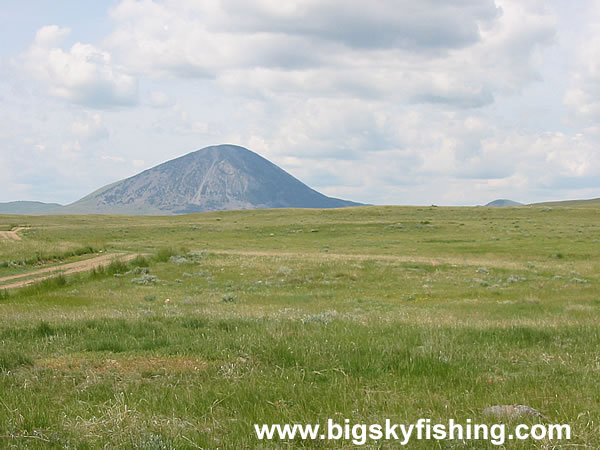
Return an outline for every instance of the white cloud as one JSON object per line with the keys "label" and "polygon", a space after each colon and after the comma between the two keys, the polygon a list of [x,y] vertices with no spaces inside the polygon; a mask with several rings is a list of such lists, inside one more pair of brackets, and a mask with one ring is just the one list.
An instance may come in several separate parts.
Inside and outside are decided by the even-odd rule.
{"label": "white cloud", "polygon": [[564,102],[576,115],[587,120],[596,121],[600,118],[600,19],[596,19],[590,25],[583,41],[577,50],[576,56],[577,62],[571,73],[570,80],[570,86],[564,96]]}
{"label": "white cloud", "polygon": [[102,155],[101,158],[103,160],[117,163],[121,163],[125,161],[124,157],[107,155]]}
{"label": "white cloud", "polygon": [[209,127],[207,123],[194,117],[195,116],[185,109],[179,104],[175,104],[169,108],[164,109],[158,120],[154,124],[153,128],[159,133],[174,134],[202,134],[207,132]]}
{"label": "white cloud", "polygon": [[539,79],[538,48],[551,44],[556,25],[555,17],[534,2],[524,3],[513,0],[502,0],[499,8],[493,1],[466,0],[456,5],[450,3],[376,0],[367,9],[362,1],[346,1],[343,8],[334,0],[286,1],[216,1],[209,2],[124,0],[111,11],[116,27],[106,42],[132,70],[155,77],[167,75],[175,77],[216,79],[220,87],[231,93],[271,97],[285,95],[351,96],[366,99],[375,98],[438,104],[461,108],[479,107],[491,103],[496,92],[516,92],[529,82]]}
{"label": "white cloud", "polygon": [[37,31],[35,41],[22,56],[21,60],[25,70],[34,77],[44,82],[47,86],[51,95],[71,102],[95,108],[107,108],[117,106],[128,106],[137,103],[137,81],[122,68],[113,62],[111,54],[90,44],[75,43],[67,52],[58,46],[69,33],[69,29],[53,25],[44,27]]}
{"label": "white cloud", "polygon": [[161,91],[154,91],[150,93],[150,105],[155,108],[165,108],[173,105],[174,103],[172,99],[165,93]]}
{"label": "white cloud", "polygon": [[94,113],[79,118],[71,124],[71,132],[73,136],[90,141],[100,140],[108,138],[109,134],[107,129],[103,123],[100,114]]}
{"label": "white cloud", "polygon": [[[209,0],[121,0],[110,12],[113,28],[105,38],[89,39],[73,36],[68,46],[69,28],[45,26],[19,60],[52,96],[40,95],[25,78],[9,83],[9,71],[0,70],[0,98],[10,106],[0,110],[0,145],[17,150],[7,163],[15,175],[11,182],[31,186],[51,173],[69,181],[69,198],[134,172],[207,145],[228,142],[248,146],[327,194],[370,203],[438,204],[483,203],[500,196],[529,201],[584,195],[600,188],[599,132],[600,104],[600,36],[594,15],[568,16],[574,8],[538,0],[462,0],[458,2],[391,0],[358,1],[310,0]],[[35,153],[38,170],[25,170]],[[562,101],[574,114],[565,122]],[[572,48],[579,48],[570,67]]]}

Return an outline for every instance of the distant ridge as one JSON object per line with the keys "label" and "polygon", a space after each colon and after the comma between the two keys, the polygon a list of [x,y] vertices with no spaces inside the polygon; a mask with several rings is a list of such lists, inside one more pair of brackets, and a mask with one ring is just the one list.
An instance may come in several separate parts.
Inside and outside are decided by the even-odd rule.
{"label": "distant ridge", "polygon": [[523,204],[512,200],[504,199],[497,199],[485,205],[487,207],[507,207],[524,206]]}
{"label": "distant ridge", "polygon": [[31,215],[46,213],[61,207],[62,205],[55,203],[46,203],[35,201],[16,201],[12,202],[0,203],[0,214]]}
{"label": "distant ridge", "polygon": [[600,206],[600,198],[594,198],[596,199],[578,200],[556,201],[536,203],[531,204],[530,206],[552,206],[556,207],[567,206]]}
{"label": "distant ridge", "polygon": [[274,164],[248,149],[233,145],[219,145],[205,148],[166,162],[131,177],[106,186],[73,203],[53,212],[61,214],[134,214],[165,215],[236,209],[293,208],[334,208],[361,205],[354,202],[328,197],[312,189]]}

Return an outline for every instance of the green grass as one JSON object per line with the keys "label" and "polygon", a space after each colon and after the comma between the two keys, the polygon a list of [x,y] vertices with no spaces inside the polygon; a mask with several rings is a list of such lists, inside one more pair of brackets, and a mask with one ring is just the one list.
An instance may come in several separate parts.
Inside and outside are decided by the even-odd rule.
{"label": "green grass", "polygon": [[[523,208],[518,209],[369,207],[338,210],[279,210],[223,212],[173,217],[127,217],[105,216],[27,217],[31,228],[21,243],[0,242],[0,261],[5,252],[27,258],[39,244],[47,248],[82,247],[101,241],[106,252],[123,251],[153,254],[77,276],[55,278],[3,295],[0,282],[0,442],[5,446],[40,448],[252,448],[260,446],[254,435],[253,423],[325,423],[328,417],[353,423],[412,422],[423,416],[435,421],[494,421],[481,415],[486,406],[518,403],[537,408],[549,423],[567,423],[573,427],[572,445],[600,447],[600,378],[598,352],[600,346],[599,209]],[[279,447],[348,447],[350,442],[273,442]],[[445,442],[435,448],[494,448],[481,442]],[[523,441],[509,448],[560,448],[563,443]],[[432,448],[432,443],[412,441],[411,448]],[[132,282],[145,275],[157,278],[147,284]],[[5,223],[21,223],[23,217],[3,217]],[[6,268],[7,275],[19,269]]]}
{"label": "green grass", "polygon": [[74,261],[78,259],[77,257],[88,256],[96,253],[100,250],[89,245],[79,246],[73,243],[49,243],[33,242],[28,240],[24,242],[19,241],[15,242],[0,242],[0,247],[3,251],[0,255],[0,276],[15,273],[21,273],[34,270],[42,266],[50,264],[55,264],[66,261]]}
{"label": "green grass", "polygon": [[594,198],[596,199],[578,200],[555,201],[538,203],[531,205],[534,206],[541,206],[564,207],[598,207],[600,204],[600,198]]}
{"label": "green grass", "polygon": [[0,371],[10,371],[20,366],[27,365],[31,365],[33,361],[29,357],[18,351],[12,351],[2,350],[0,353]]}

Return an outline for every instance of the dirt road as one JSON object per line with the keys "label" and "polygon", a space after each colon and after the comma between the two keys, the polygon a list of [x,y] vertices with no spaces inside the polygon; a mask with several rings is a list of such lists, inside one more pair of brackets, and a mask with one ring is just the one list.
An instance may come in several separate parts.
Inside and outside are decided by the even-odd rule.
{"label": "dirt road", "polygon": [[21,236],[18,235],[18,232],[27,229],[27,228],[22,227],[19,227],[15,228],[10,231],[0,231],[0,240],[9,240],[20,241],[22,240]]}
{"label": "dirt road", "polygon": [[[66,275],[88,271],[101,266],[108,266],[113,260],[117,259],[123,262],[130,261],[139,255],[137,254],[107,254],[81,261],[55,266],[49,267],[26,273],[16,275],[0,277],[0,289],[7,289],[23,287],[61,274]],[[27,279],[13,282],[8,284],[3,284],[9,281],[21,279],[19,278],[27,278]]]}

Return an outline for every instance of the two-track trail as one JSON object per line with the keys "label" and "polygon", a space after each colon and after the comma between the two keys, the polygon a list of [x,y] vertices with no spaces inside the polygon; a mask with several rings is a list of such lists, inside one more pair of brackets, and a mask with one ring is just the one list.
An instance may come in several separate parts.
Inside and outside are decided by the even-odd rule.
{"label": "two-track trail", "polygon": [[111,254],[106,254],[92,258],[71,263],[49,267],[30,272],[10,276],[0,277],[0,289],[7,289],[23,287],[61,274],[66,275],[89,271],[95,268],[103,266],[108,266],[112,261],[117,260],[124,262],[137,258],[138,254],[123,254],[113,253]]}
{"label": "two-track trail", "polygon": [[9,231],[0,231],[0,240],[6,240],[21,241],[22,239],[18,232],[26,229],[28,228],[22,227],[16,227]]}

